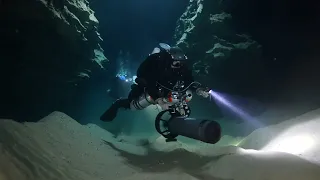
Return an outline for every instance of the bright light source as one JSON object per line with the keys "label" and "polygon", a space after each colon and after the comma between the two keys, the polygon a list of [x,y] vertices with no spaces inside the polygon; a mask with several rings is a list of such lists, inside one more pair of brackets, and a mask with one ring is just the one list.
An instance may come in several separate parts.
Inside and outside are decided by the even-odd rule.
{"label": "bright light source", "polygon": [[319,141],[317,138],[320,136],[318,126],[319,128],[318,118],[314,118],[316,119],[302,121],[292,122],[291,126],[287,127],[284,127],[289,125],[284,123],[281,128],[283,132],[273,137],[268,144],[262,148],[262,150],[271,151],[278,151],[285,152],[297,155],[302,155],[307,157],[314,160],[314,157],[310,155],[319,152]]}
{"label": "bright light source", "polygon": [[311,135],[303,134],[302,135],[290,136],[291,135],[285,136],[281,136],[271,141],[268,145],[263,148],[263,150],[270,151],[275,151],[286,152],[292,154],[298,155],[305,152],[309,150],[314,146],[315,142]]}

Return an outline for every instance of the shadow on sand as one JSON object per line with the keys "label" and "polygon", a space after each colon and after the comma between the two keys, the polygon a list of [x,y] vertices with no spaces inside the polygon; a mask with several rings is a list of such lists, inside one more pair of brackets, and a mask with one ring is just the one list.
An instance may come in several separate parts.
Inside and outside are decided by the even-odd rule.
{"label": "shadow on sand", "polygon": [[204,167],[209,162],[217,160],[223,156],[209,157],[201,156],[197,154],[189,152],[183,149],[177,149],[170,152],[164,152],[158,151],[148,145],[144,146],[148,152],[144,155],[138,155],[129,153],[116,147],[111,143],[104,140],[101,140],[115,150],[119,152],[122,157],[126,159],[126,163],[131,166],[145,172],[161,173],[168,172],[174,169],[178,169],[196,178],[203,180],[228,180],[226,179],[216,178],[203,173]]}

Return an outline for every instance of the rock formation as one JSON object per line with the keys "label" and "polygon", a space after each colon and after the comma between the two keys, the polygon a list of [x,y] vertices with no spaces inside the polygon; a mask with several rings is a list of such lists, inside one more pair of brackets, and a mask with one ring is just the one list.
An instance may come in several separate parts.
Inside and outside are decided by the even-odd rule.
{"label": "rock formation", "polygon": [[[99,44],[102,40],[98,32],[98,21],[94,15],[94,11],[90,9],[88,1],[84,0],[30,0],[26,1],[16,0],[5,0],[0,2],[1,23],[0,34],[1,37],[0,64],[3,81],[2,87],[7,87],[2,94],[9,111],[4,110],[9,116],[13,114],[9,110],[17,111],[19,109],[27,111],[25,106],[30,106],[31,103],[39,106],[62,103],[63,95],[70,96],[70,87],[77,84],[79,80],[88,78],[95,71],[102,69],[107,59],[104,55],[103,50]],[[31,111],[41,111],[41,109],[35,109]]]}
{"label": "rock formation", "polygon": [[261,46],[247,35],[235,31],[232,25],[232,16],[224,11],[218,0],[190,0],[189,6],[177,22],[177,26],[175,34],[175,40],[177,45],[184,49],[192,62],[195,75],[204,77],[202,81],[215,88],[226,90],[231,90],[237,88],[237,92],[248,92],[248,87],[257,82],[258,77],[260,77],[262,71],[261,52]]}

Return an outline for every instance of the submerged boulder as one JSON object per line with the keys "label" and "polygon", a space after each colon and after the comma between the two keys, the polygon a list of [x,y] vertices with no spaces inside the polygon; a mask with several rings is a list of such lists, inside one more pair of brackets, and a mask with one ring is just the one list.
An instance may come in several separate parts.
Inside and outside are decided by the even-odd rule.
{"label": "submerged boulder", "polygon": [[236,31],[232,24],[232,15],[225,12],[218,0],[190,0],[189,5],[178,21],[174,38],[177,45],[185,50],[193,65],[193,69],[196,76],[201,79],[212,87],[228,90],[238,88],[243,89],[243,93],[247,87],[257,82],[258,78],[262,73],[261,46],[247,35]]}
{"label": "submerged boulder", "polygon": [[[88,1],[84,0],[2,0],[0,3],[0,19],[1,23],[0,34],[1,39],[0,60],[1,73],[3,80],[2,87],[7,87],[2,94],[6,100],[7,108],[6,113],[11,114],[16,112],[8,113],[10,111],[16,111],[19,109],[26,109],[25,105],[38,104],[39,106],[62,103],[63,95],[70,96],[71,91],[67,88],[77,84],[80,80],[89,78],[92,73],[104,68],[104,64],[108,61],[100,45],[102,39],[98,31],[98,27],[99,23],[94,14],[94,11],[90,9]],[[35,107],[33,111],[41,111]]]}

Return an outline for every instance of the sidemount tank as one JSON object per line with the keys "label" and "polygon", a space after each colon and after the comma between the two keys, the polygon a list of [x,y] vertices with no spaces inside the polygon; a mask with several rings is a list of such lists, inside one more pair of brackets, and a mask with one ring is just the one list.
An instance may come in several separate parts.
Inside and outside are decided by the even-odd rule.
{"label": "sidemount tank", "polygon": [[130,109],[133,110],[141,110],[153,104],[155,104],[154,100],[153,100],[149,94],[145,92],[146,93],[144,93],[140,96],[132,101],[131,101],[130,105]]}

